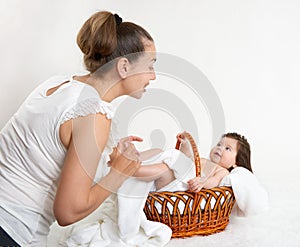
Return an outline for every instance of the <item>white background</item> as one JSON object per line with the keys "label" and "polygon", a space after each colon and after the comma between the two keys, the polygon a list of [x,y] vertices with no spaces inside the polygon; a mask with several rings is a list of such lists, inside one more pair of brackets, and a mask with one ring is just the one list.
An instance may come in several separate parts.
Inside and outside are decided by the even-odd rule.
{"label": "white background", "polygon": [[[83,71],[81,54],[75,42],[78,30],[86,19],[97,10],[107,10],[118,13],[124,20],[136,22],[147,29],[154,38],[158,52],[169,53],[185,59],[197,67],[205,74],[216,90],[223,107],[226,123],[226,131],[235,131],[244,134],[248,139],[252,147],[252,162],[254,172],[269,192],[272,212],[269,220],[279,217],[285,218],[284,224],[290,224],[289,218],[295,224],[293,228],[296,232],[300,232],[300,214],[292,215],[293,210],[299,206],[299,147],[299,113],[300,101],[299,97],[300,37],[300,2],[295,0],[257,0],[251,1],[223,0],[163,0],[142,1],[138,0],[125,1],[83,0],[25,0],[0,0],[0,68],[1,72],[0,91],[0,128],[2,128],[33,88],[51,76],[59,74],[74,74]],[[283,222],[273,220],[270,243],[274,246],[288,235],[280,234],[279,229],[284,230]],[[202,153],[205,157],[211,145],[206,135],[207,145]],[[205,132],[209,127],[207,123],[200,127]],[[295,246],[293,241],[284,246]],[[158,79],[156,87],[161,83]]]}

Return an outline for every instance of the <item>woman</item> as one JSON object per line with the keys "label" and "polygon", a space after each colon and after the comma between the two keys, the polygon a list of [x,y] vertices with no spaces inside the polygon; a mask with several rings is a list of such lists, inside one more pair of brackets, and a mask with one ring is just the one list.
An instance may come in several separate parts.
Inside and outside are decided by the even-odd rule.
{"label": "woman", "polygon": [[139,167],[138,154],[132,142],[141,140],[135,137],[126,138],[119,145],[117,156],[111,163],[111,168],[108,174],[101,179],[99,183],[93,184],[94,178],[99,160],[103,159],[101,154],[106,145],[113,140],[110,134],[113,111],[110,102],[120,96],[129,95],[135,98],[141,97],[150,81],[155,79],[155,73],[152,66],[156,59],[154,42],[151,36],[141,26],[128,22],[123,22],[120,17],[109,12],[102,11],[94,14],[85,22],[77,36],[77,43],[84,55],[84,62],[89,74],[70,78],[58,77],[49,79],[34,90],[2,130],[0,136],[0,246],[45,246],[49,228],[55,219],[60,225],[65,226],[77,222],[91,213],[113,192],[117,190],[127,178],[133,174]]}

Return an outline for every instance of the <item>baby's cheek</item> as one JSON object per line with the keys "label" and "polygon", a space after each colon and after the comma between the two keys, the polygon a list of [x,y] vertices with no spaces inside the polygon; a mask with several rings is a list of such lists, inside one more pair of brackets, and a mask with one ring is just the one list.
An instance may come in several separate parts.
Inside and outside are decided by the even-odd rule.
{"label": "baby's cheek", "polygon": [[225,169],[226,168],[229,168],[233,165],[235,164],[235,159],[231,157],[224,157],[224,160],[223,158],[221,162],[225,165],[223,165]]}
{"label": "baby's cheek", "polygon": [[213,162],[214,156],[213,158],[214,149],[215,148],[213,148],[210,153],[209,156],[210,160],[212,160]]}

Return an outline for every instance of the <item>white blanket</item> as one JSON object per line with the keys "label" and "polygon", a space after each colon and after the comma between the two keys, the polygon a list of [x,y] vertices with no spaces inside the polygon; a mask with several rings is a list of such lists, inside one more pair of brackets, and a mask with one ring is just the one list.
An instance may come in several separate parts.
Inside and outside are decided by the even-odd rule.
{"label": "white blanket", "polygon": [[223,178],[219,186],[232,186],[233,191],[236,199],[236,203],[233,209],[232,213],[237,216],[243,216],[241,217],[250,216],[256,215],[265,212],[269,208],[268,195],[266,191],[259,182],[253,173],[242,167],[237,167],[231,171],[231,173]]}
{"label": "white blanket", "polygon": [[[83,247],[106,246],[116,246],[120,247],[135,246],[164,246],[169,242],[172,233],[170,228],[163,224],[156,222],[148,221],[143,211],[144,205],[148,194],[151,190],[155,190],[154,182],[145,182],[132,178],[126,180],[118,191],[117,195],[113,195],[105,201],[95,215],[93,219],[89,219],[88,223],[75,225],[65,243],[66,246],[72,247],[79,246]],[[246,216],[256,214],[261,212],[268,208],[268,197],[266,192],[253,174],[244,168],[238,167],[233,170],[230,174],[223,178],[220,185],[228,186],[232,186],[235,195],[236,201],[234,213],[240,216]],[[168,165],[173,169],[176,179],[159,191],[183,191],[187,190],[187,181],[195,176],[195,171],[194,162],[179,151],[173,149],[164,152],[144,162],[144,165],[157,163],[162,161]]]}
{"label": "white blanket", "polygon": [[[138,215],[138,212],[133,212],[134,208],[131,209],[132,204],[128,203],[126,212],[130,215],[130,219],[128,219],[127,224],[123,224],[120,229],[118,222],[118,218],[120,214],[118,212],[118,200],[116,195],[113,195],[106,200],[95,215],[93,220],[89,219],[89,222],[82,224],[76,224],[65,242],[64,246],[75,247],[75,246],[88,247],[104,246],[115,247],[142,246],[147,246],[151,247],[160,246],[164,246],[170,239],[171,235],[171,231],[167,226],[160,223],[147,221],[145,217],[140,217],[138,220],[138,216],[134,216],[134,213]],[[127,227],[128,227],[127,235],[119,231]],[[132,229],[132,233],[128,231]]]}
{"label": "white blanket", "polygon": [[[147,220],[143,210],[148,195],[151,190],[156,190],[153,182],[147,182],[141,181],[135,178],[130,178],[124,182],[124,183],[118,191],[118,218],[119,236],[121,240],[130,246],[164,246],[170,240],[172,233],[171,229],[165,225],[160,223]],[[195,167],[193,161],[187,157],[181,152],[175,149],[170,149],[159,154],[143,162],[143,165],[155,164],[163,162],[169,166],[174,172],[176,179],[160,190],[172,191],[187,190],[187,180],[195,176]]]}
{"label": "white blanket", "polygon": [[[116,195],[110,196],[101,206],[93,220],[89,219],[89,222],[84,224],[76,224],[73,228],[66,242],[66,246],[72,247],[79,246],[83,247],[106,246],[144,246],[150,247],[165,246],[170,240],[172,233],[171,229],[164,224],[147,220],[143,210],[148,193],[152,190],[155,190],[154,182],[147,182],[141,181],[135,178],[130,178],[123,183]],[[174,171],[176,179],[170,184],[163,188],[163,190],[177,191],[187,189],[187,180],[195,176],[195,170],[193,162],[178,150],[172,149],[159,154],[148,160],[143,162],[143,165],[152,164],[163,162],[170,166]]]}

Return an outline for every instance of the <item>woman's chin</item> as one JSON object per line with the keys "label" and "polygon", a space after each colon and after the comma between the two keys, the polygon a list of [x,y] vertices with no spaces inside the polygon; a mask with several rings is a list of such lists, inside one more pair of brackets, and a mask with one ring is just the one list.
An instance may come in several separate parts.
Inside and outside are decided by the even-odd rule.
{"label": "woman's chin", "polygon": [[141,99],[146,90],[143,90],[135,92],[130,95],[131,97],[137,99]]}

